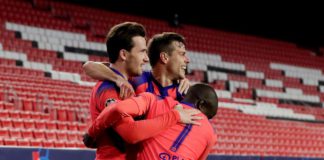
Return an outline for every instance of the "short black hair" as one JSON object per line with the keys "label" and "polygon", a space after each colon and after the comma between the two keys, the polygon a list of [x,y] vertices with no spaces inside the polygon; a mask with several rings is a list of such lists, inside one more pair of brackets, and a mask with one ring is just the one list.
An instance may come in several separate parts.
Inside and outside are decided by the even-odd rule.
{"label": "short black hair", "polygon": [[203,101],[206,111],[204,114],[210,119],[214,117],[217,113],[218,107],[218,98],[216,92],[214,88],[206,84],[202,83],[197,83],[190,87],[185,97],[187,97],[187,96],[194,101]]}
{"label": "short black hair", "polygon": [[109,59],[111,63],[115,63],[118,59],[120,50],[123,49],[130,51],[134,46],[134,44],[132,38],[136,36],[146,37],[146,31],[143,25],[140,24],[135,22],[125,22],[116,25],[112,27],[107,35],[106,41],[106,45]]}
{"label": "short black hair", "polygon": [[160,58],[160,54],[161,52],[165,52],[169,54],[174,50],[174,47],[171,45],[173,41],[176,41],[181,42],[185,44],[185,38],[181,35],[177,33],[171,32],[165,32],[163,33],[154,35],[151,39],[148,45],[148,54],[150,61],[151,66],[154,67],[157,63]]}

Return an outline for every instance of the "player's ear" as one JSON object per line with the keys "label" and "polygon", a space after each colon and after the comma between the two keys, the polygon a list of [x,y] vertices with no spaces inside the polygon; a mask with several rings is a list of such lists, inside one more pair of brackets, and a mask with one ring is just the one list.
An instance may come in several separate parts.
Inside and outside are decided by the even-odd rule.
{"label": "player's ear", "polygon": [[165,64],[168,62],[169,56],[166,52],[161,52],[160,55],[160,60]]}
{"label": "player's ear", "polygon": [[205,100],[198,100],[196,104],[197,109],[199,109],[203,114],[207,116],[208,119],[211,119],[215,114],[214,112],[210,110],[211,108]]}
{"label": "player's ear", "polygon": [[206,109],[204,105],[205,101],[200,99],[200,100],[197,101],[195,105],[197,108],[198,109],[203,112],[203,110],[205,110]]}
{"label": "player's ear", "polygon": [[120,59],[121,58],[124,62],[126,60],[128,51],[124,49],[121,49],[119,52]]}

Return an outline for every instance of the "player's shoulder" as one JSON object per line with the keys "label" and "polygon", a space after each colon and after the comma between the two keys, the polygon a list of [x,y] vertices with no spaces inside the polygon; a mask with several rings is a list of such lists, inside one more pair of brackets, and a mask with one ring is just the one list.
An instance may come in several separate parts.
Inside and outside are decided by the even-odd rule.
{"label": "player's shoulder", "polygon": [[102,81],[98,82],[95,88],[97,91],[95,92],[99,93],[103,93],[101,92],[109,90],[111,91],[115,91],[116,90],[115,83],[111,81]]}
{"label": "player's shoulder", "polygon": [[149,92],[144,92],[138,95],[140,96],[151,99],[155,99],[158,97],[154,94]]}
{"label": "player's shoulder", "polygon": [[136,87],[143,84],[147,83],[150,79],[151,75],[151,72],[149,71],[144,71],[142,74],[142,75],[135,77],[131,77],[129,80],[129,81],[132,85]]}
{"label": "player's shoulder", "polygon": [[115,84],[114,82],[107,80],[103,80],[105,81],[98,81],[96,85],[97,88],[102,88],[103,87],[110,88],[114,88]]}
{"label": "player's shoulder", "polygon": [[213,135],[214,135],[214,129],[211,123],[207,117],[206,116],[203,120],[205,121],[202,123],[206,124],[204,126],[206,127],[204,127],[208,134]]}

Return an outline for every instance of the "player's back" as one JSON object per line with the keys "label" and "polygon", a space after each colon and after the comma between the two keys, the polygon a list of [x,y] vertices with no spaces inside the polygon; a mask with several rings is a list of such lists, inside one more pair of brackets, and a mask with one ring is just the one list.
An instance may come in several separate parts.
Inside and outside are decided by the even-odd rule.
{"label": "player's back", "polygon": [[[149,139],[142,142],[141,148],[138,155],[138,159],[144,160],[161,159],[169,160],[176,159],[180,160],[185,159],[198,159],[202,155],[211,139],[214,137],[213,129],[205,115],[202,114],[198,115],[204,118],[200,121],[201,125],[200,126],[194,125],[182,125],[178,124],[165,131],[161,132],[159,135]],[[178,101],[174,101],[172,98],[168,97],[164,100],[160,100],[157,102],[155,107],[151,107],[147,115],[147,118],[151,118],[164,113],[168,111],[176,105]],[[192,108],[185,104],[181,104],[185,108]]]}

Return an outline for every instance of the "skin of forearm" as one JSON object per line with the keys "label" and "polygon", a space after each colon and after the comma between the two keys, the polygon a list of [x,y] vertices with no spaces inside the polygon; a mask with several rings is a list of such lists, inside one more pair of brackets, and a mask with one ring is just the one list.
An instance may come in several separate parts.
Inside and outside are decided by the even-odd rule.
{"label": "skin of forearm", "polygon": [[105,65],[109,64],[110,63],[105,63],[89,61],[83,65],[83,69],[88,76],[94,79],[99,80],[109,80],[115,82],[117,82],[119,77],[110,69]]}

